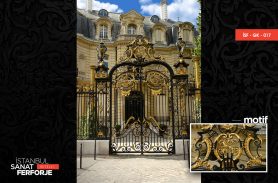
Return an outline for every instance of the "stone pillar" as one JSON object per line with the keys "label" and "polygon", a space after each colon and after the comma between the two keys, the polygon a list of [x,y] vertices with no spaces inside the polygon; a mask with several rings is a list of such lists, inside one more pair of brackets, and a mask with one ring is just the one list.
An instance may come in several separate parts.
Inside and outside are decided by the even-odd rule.
{"label": "stone pillar", "polygon": [[145,35],[144,32],[144,28],[142,27],[144,27],[143,23],[141,26],[140,24],[139,31],[138,33],[144,36]]}
{"label": "stone pillar", "polygon": [[108,40],[111,41],[112,41],[112,30],[111,32],[112,29],[110,25],[107,26],[108,30]]}
{"label": "stone pillar", "polygon": [[163,38],[163,43],[166,44],[167,44],[167,41],[166,36],[167,38],[166,30],[163,32],[162,30]]}

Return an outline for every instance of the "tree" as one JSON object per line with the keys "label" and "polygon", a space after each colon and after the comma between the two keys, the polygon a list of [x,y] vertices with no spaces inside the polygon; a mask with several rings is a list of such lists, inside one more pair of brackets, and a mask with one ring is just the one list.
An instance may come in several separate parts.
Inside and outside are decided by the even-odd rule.
{"label": "tree", "polygon": [[[201,10],[202,9],[200,9],[199,14],[197,18],[197,30],[199,34],[195,39],[195,44],[196,46],[194,50],[194,55],[197,56],[201,56]],[[198,0],[199,5],[200,3],[200,8],[201,8],[201,0]]]}

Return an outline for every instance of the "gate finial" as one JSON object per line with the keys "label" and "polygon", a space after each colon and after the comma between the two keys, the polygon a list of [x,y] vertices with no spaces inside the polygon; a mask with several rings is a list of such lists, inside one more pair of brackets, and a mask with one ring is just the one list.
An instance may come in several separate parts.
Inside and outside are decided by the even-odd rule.
{"label": "gate finial", "polygon": [[104,64],[104,59],[108,57],[107,53],[106,55],[107,48],[102,41],[97,48],[98,55],[97,53],[98,59],[98,66],[96,68],[96,78],[103,78],[107,77],[107,72],[109,68]]}
{"label": "gate finial", "polygon": [[184,57],[184,53],[186,49],[186,45],[185,41],[182,40],[182,38],[178,38],[178,40],[176,44],[177,47],[179,52],[179,58],[178,62],[174,64],[174,66],[176,69],[178,75],[185,75],[189,74],[187,72],[187,67],[190,65],[184,61],[186,60],[184,59],[191,59],[190,54],[185,56]]}

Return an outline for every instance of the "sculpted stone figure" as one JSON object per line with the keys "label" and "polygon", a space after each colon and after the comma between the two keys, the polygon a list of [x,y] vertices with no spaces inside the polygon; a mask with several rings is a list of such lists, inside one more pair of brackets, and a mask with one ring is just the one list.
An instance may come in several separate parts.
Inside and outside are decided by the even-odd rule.
{"label": "sculpted stone figure", "polygon": [[98,56],[97,54],[99,62],[102,62],[104,60],[105,54],[107,50],[107,48],[102,41],[99,46],[100,47],[97,47]]}
{"label": "sculpted stone figure", "polygon": [[179,52],[179,57],[181,57],[182,59],[184,51],[186,43],[185,45],[185,41],[182,40],[182,38],[179,38],[176,44],[177,47]]}

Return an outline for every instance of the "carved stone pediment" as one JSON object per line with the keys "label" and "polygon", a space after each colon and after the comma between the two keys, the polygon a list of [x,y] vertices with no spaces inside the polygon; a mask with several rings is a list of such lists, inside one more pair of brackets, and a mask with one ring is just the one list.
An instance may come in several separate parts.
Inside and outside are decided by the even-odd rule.
{"label": "carved stone pediment", "polygon": [[179,27],[183,29],[192,30],[194,26],[192,23],[188,22],[184,22],[180,24],[179,23]]}
{"label": "carved stone pediment", "polygon": [[143,16],[135,11],[136,10],[132,10],[128,12],[128,13],[120,15],[120,20],[122,21],[126,19],[140,19],[142,22],[144,20],[144,16]]}
{"label": "carved stone pediment", "polygon": [[153,30],[157,28],[160,28],[164,30],[165,32],[167,30],[167,26],[164,24],[160,22],[156,23],[155,23],[152,28]]}
{"label": "carved stone pediment", "polygon": [[125,52],[125,55],[122,57],[120,59],[121,62],[128,61],[133,61],[137,60],[144,61],[148,61],[161,60],[161,56],[155,55],[155,50],[154,52],[153,44],[149,42],[147,38],[142,36],[143,35],[138,35],[135,40],[131,41],[127,46],[127,48]]}
{"label": "carved stone pediment", "polygon": [[112,26],[112,22],[110,18],[108,17],[101,17],[97,19],[96,22],[97,25],[104,24],[106,24]]}

